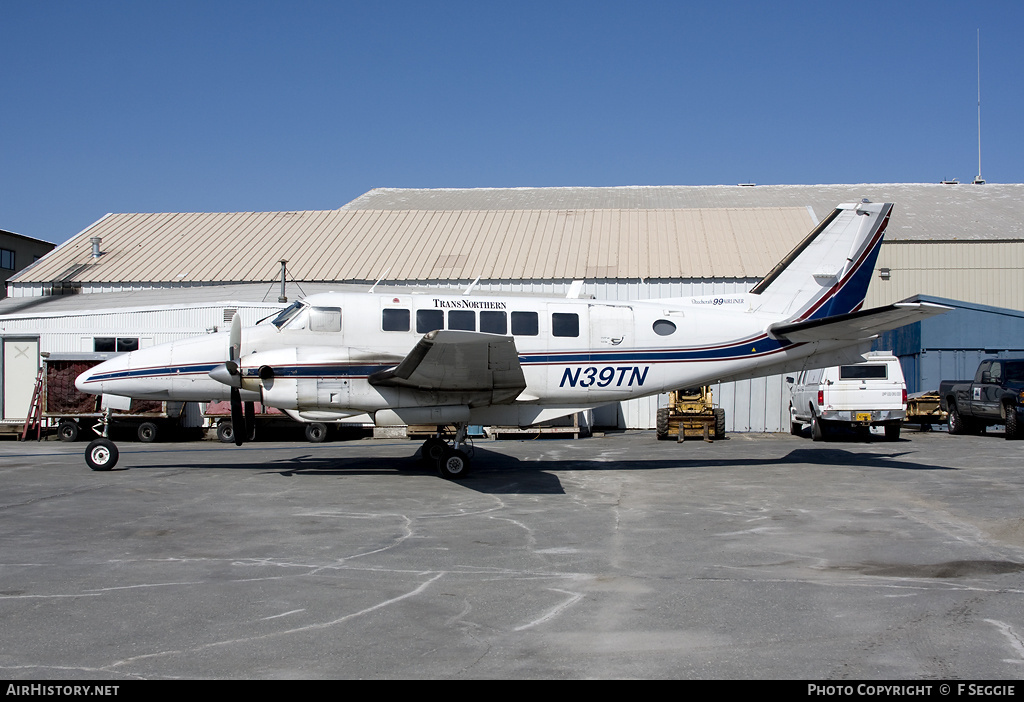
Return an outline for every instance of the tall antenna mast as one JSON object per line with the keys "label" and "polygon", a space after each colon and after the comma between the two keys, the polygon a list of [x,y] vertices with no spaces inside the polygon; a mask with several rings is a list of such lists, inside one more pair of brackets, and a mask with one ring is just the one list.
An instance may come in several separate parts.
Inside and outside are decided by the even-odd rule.
{"label": "tall antenna mast", "polygon": [[978,160],[978,174],[972,183],[978,185],[986,183],[981,174],[981,124],[980,79],[980,27],[977,31],[977,73],[978,95]]}

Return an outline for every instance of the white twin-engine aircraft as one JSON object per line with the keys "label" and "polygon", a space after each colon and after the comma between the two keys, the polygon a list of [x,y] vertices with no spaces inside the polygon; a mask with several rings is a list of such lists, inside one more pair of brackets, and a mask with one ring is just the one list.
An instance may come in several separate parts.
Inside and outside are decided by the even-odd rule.
{"label": "white twin-engine aircraft", "polygon": [[[272,319],[243,330],[236,315],[230,331],[177,341],[121,355],[99,365],[76,379],[81,391],[127,398],[182,401],[231,401],[235,443],[251,436],[253,401],[278,408],[300,422],[324,422],[367,413],[377,425],[423,424],[455,427],[453,433],[427,439],[421,453],[447,479],[461,478],[469,472],[469,456],[463,449],[468,424],[526,426],[610,403],[723,380],[734,380],[854,361],[880,332],[946,311],[945,307],[910,300],[875,309],[860,311],[893,205],[864,202],[840,205],[747,294],[618,302],[579,299],[429,294],[324,293],[296,302]],[[94,470],[109,470],[117,462],[117,448],[104,436],[89,443],[86,461]]]}

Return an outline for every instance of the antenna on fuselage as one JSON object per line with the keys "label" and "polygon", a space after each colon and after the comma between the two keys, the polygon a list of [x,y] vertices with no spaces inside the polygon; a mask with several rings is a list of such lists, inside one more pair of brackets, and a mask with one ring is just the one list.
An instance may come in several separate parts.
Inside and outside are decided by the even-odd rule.
{"label": "antenna on fuselage", "polygon": [[390,271],[392,267],[388,267],[375,282],[371,287],[368,292],[373,293],[376,287],[381,281]]}
{"label": "antenna on fuselage", "polygon": [[466,289],[463,293],[464,296],[469,295],[472,290],[479,282],[481,276],[477,276],[477,277]]}

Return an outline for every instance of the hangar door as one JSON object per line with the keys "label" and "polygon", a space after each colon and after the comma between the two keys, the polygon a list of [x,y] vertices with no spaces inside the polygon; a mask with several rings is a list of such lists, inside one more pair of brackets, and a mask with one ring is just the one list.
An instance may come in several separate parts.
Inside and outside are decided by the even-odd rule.
{"label": "hangar door", "polygon": [[29,412],[32,394],[39,366],[39,338],[4,338],[2,350],[3,373],[2,398],[3,396],[2,419],[24,421]]}

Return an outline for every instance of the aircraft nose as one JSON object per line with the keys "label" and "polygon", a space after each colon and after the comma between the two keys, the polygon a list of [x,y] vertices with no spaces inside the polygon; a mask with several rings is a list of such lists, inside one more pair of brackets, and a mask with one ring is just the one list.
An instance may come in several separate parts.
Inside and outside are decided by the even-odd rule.
{"label": "aircraft nose", "polygon": [[105,391],[104,387],[105,383],[118,377],[119,373],[129,368],[130,364],[131,353],[112,358],[97,365],[81,374],[76,378],[75,385],[80,392],[95,394],[101,394]]}

